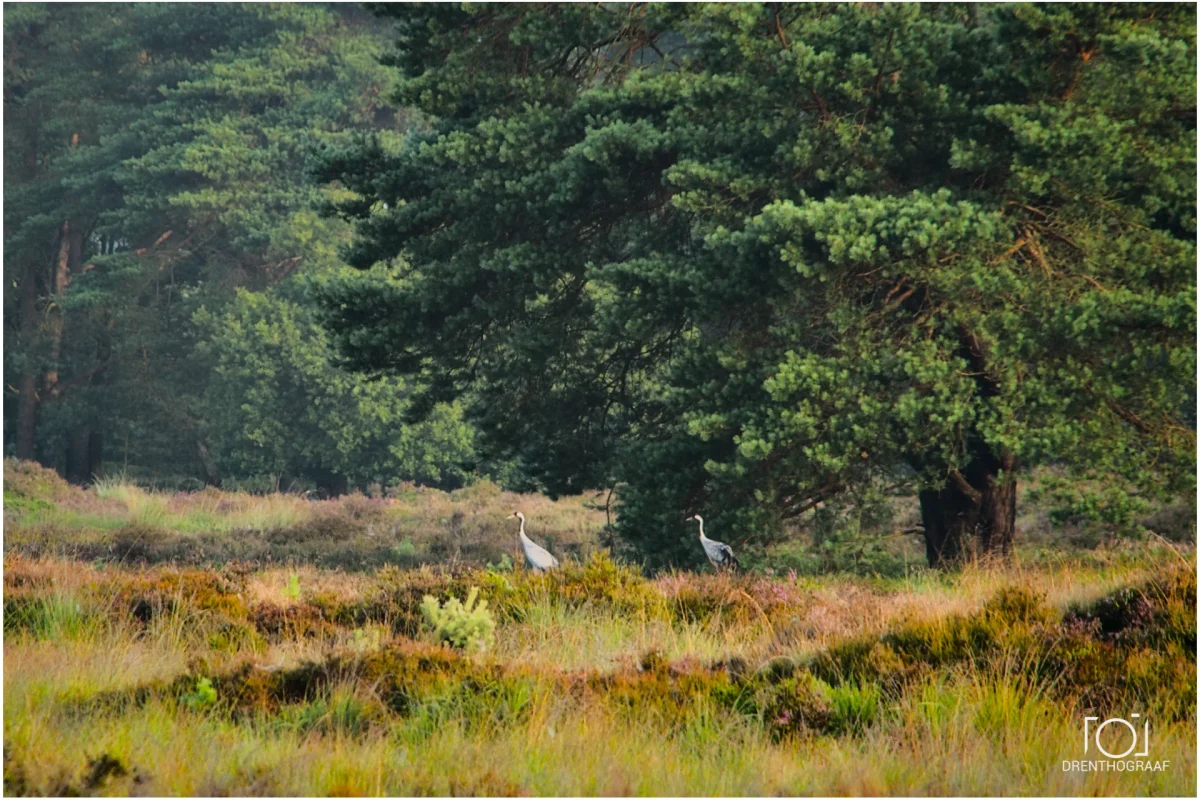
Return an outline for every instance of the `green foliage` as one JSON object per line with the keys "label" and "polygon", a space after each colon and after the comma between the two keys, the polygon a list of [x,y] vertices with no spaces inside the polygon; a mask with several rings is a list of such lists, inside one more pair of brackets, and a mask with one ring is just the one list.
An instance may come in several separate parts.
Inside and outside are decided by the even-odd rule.
{"label": "green foliage", "polygon": [[1030,494],[1030,501],[1046,504],[1049,508],[1048,515],[1052,524],[1057,527],[1094,528],[1109,536],[1124,537],[1137,537],[1145,534],[1145,529],[1142,524],[1151,507],[1147,498],[1126,483],[1112,480],[1094,480],[1086,482],[1067,477],[1047,476]]}
{"label": "green foliage", "polygon": [[496,563],[487,562],[486,567],[487,571],[491,573],[503,573],[512,572],[515,566],[512,557],[507,553],[502,553],[500,560]]}
{"label": "green foliage", "polygon": [[396,557],[402,560],[414,558],[416,551],[416,547],[410,536],[406,537],[397,545],[392,548]]}
{"label": "green foliage", "polygon": [[41,512],[53,511],[57,507],[53,503],[37,498],[30,498],[5,491],[3,495],[3,508],[5,512],[20,517],[26,517]]}
{"label": "green foliage", "polygon": [[455,488],[464,478],[463,464],[472,459],[472,430],[464,424],[458,405],[439,406],[421,425],[409,426],[402,421],[407,406],[405,382],[398,379],[373,380],[343,372],[330,363],[334,355],[306,306],[269,293],[242,291],[218,314],[202,308],[194,318],[204,337],[198,351],[213,371],[203,404],[204,428],[223,470],[239,474],[342,475],[353,483],[413,481]]}
{"label": "green foliage", "polygon": [[374,705],[353,695],[339,693],[328,699],[323,698],[282,710],[279,719],[280,727],[304,733],[311,731],[348,736],[361,735],[367,730],[379,712]]}
{"label": "green foliage", "polygon": [[360,627],[354,629],[351,644],[353,650],[360,653],[364,653],[378,649],[381,643],[381,636],[380,629],[374,625],[366,629]]}
{"label": "green foliage", "polygon": [[217,691],[210,678],[201,677],[196,679],[194,690],[183,695],[181,699],[185,706],[194,711],[203,710],[216,704],[218,697]]}
{"label": "green foliage", "polygon": [[910,564],[903,558],[888,548],[885,536],[894,537],[894,514],[889,498],[876,491],[864,491],[833,499],[814,511],[807,520],[812,542],[798,542],[777,546],[759,560],[748,556],[746,563],[750,565],[758,561],[777,570],[790,568],[803,575],[838,573],[895,577],[905,574]]}
{"label": "green foliage", "polygon": [[829,689],[830,727],[833,731],[859,734],[879,720],[883,710],[883,698],[879,685],[870,683],[847,683]]}
{"label": "green foliage", "polygon": [[494,641],[495,622],[485,599],[478,602],[479,587],[471,587],[465,603],[454,597],[449,598],[443,606],[432,595],[426,595],[420,605],[426,626],[432,631],[435,640],[466,650],[486,650]]}
{"label": "green foliage", "polygon": [[283,595],[294,601],[298,601],[301,595],[301,589],[299,577],[296,573],[289,574],[288,582],[283,591]]}
{"label": "green foliage", "polygon": [[[6,305],[5,375],[40,380],[53,369],[61,378],[61,391],[42,391],[36,405],[36,456],[77,480],[86,480],[95,460],[124,463],[140,472],[198,482],[264,480],[274,489],[282,472],[332,486],[400,477],[453,485],[471,436],[452,408],[424,426],[408,428],[399,422],[404,385],[348,378],[327,363],[330,353],[311,321],[300,279],[339,268],[337,249],[349,240],[349,226],[317,214],[312,206],[337,193],[314,185],[305,172],[308,153],[318,143],[347,142],[359,131],[374,130],[389,142],[410,122],[385,100],[392,77],[376,60],[385,34],[354,7],[225,5],[208,12],[150,4],[104,7],[31,6],[5,18],[5,43],[15,68],[5,72],[5,190],[14,200],[5,227]],[[56,297],[56,278],[49,273],[66,221],[69,282]],[[6,393],[6,443],[13,444],[17,395]],[[245,341],[211,333],[207,321],[247,333]],[[33,307],[18,305],[27,287]]]}
{"label": "green foliage", "polygon": [[325,319],[351,366],[405,375],[418,385],[414,413],[459,396],[467,400],[487,454],[516,458],[553,494],[620,484],[619,532],[651,567],[701,562],[683,518],[696,509],[735,551],[768,543],[813,502],[875,481],[938,490],[929,520],[954,519],[953,502],[976,502],[948,477],[957,470],[979,494],[1043,463],[1128,481],[1144,492],[1165,495],[1194,488],[1195,256],[1194,9],[1082,5],[658,5],[628,17],[606,6],[464,6],[389,6],[378,12],[398,21],[397,98],[436,120],[398,148],[373,140],[326,148],[318,173],[349,192],[329,209],[358,225],[346,257],[361,272],[337,276],[318,287]]}
{"label": "green foliage", "polygon": [[101,621],[97,615],[83,606],[79,597],[70,594],[60,593],[38,596],[22,596],[6,591],[4,606],[4,633],[26,632],[32,637],[45,640],[66,639],[78,639],[93,631]]}

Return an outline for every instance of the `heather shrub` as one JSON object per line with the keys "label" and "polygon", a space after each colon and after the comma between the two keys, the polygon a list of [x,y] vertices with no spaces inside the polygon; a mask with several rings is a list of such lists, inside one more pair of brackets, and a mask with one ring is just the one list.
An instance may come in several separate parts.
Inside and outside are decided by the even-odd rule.
{"label": "heather shrub", "polygon": [[35,461],[6,458],[3,462],[5,506],[11,499],[41,500],[52,502],[64,500],[79,492],[53,470],[45,467]]}
{"label": "heather shrub", "polygon": [[111,533],[106,548],[102,542],[93,555],[122,563],[156,563],[174,560],[193,546],[188,537],[184,537],[160,527],[142,522],[131,522]]}
{"label": "heather shrub", "polygon": [[998,590],[996,594],[985,603],[983,610],[983,617],[1000,625],[1010,626],[1020,624],[1051,623],[1057,614],[1045,604],[1045,594],[1037,592],[1021,586],[1006,586]]}
{"label": "heather shrub", "polygon": [[249,610],[249,620],[254,629],[270,641],[281,641],[312,638],[329,632],[335,628],[327,619],[324,609],[315,603],[300,603],[282,607],[267,603],[258,603]]}
{"label": "heather shrub", "polygon": [[830,723],[832,710],[829,702],[827,686],[807,672],[801,672],[782,680],[772,686],[763,705],[764,721],[773,738],[780,739],[793,736],[805,736],[826,731]]}

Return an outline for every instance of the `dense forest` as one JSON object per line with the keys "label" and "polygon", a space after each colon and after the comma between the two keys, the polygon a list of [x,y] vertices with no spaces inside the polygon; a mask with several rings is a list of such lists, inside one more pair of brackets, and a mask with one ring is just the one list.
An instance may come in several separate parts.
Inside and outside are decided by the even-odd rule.
{"label": "dense forest", "polygon": [[451,488],[480,475],[553,496],[614,489],[617,529],[653,566],[693,558],[685,514],[699,511],[742,544],[769,544],[816,506],[868,509],[901,492],[918,504],[929,563],[955,561],[969,545],[1006,555],[1013,544],[1018,483],[1036,468],[1053,468],[1058,492],[1078,513],[1123,520],[1147,500],[1195,492],[1195,9],[1188,5],[858,5],[292,5],[24,4],[5,7],[4,453],[41,462],[79,484],[116,470],[156,486],[345,490],[408,481]]}
{"label": "dense forest", "polygon": [[375,481],[413,480],[436,485],[460,483],[473,458],[471,431],[455,404],[439,406],[422,425],[401,425],[410,390],[404,379],[368,380],[336,369],[326,336],[313,319],[308,286],[340,268],[338,248],[350,240],[347,224],[317,214],[317,202],[338,196],[310,179],[306,170],[313,148],[369,130],[387,144],[420,125],[417,116],[394,105],[390,72],[378,64],[388,30],[356,5],[25,5],[5,9],[5,454],[40,460],[78,483],[113,470],[166,486],[322,487],[332,492]]}

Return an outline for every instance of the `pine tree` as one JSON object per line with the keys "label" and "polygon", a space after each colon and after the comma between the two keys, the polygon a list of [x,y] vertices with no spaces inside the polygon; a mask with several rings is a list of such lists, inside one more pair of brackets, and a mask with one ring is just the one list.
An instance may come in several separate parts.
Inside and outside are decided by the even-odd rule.
{"label": "pine tree", "polygon": [[348,239],[347,225],[315,214],[314,206],[326,191],[311,185],[305,161],[314,142],[347,139],[353,131],[398,129],[408,124],[385,98],[389,76],[377,62],[380,43],[361,11],[314,6],[128,4],[105,6],[74,4],[57,6],[25,5],[6,14],[6,182],[5,271],[12,291],[5,298],[10,346],[5,349],[7,439],[15,455],[40,458],[75,480],[87,480],[105,460],[167,476],[197,476],[214,483],[243,461],[210,442],[205,398],[211,375],[195,351],[201,332],[192,317],[202,305],[213,313],[237,301],[236,289],[245,288],[304,302],[296,279],[338,268],[337,247]]}
{"label": "pine tree", "polygon": [[1195,9],[1180,6],[720,5],[543,5],[384,8],[399,27],[397,100],[430,115],[430,130],[397,150],[369,140],[326,152],[322,175],[355,193],[335,210],[359,226],[347,259],[364,272],[324,288],[325,319],[349,361],[361,369],[409,374],[428,386],[425,403],[468,395],[487,447],[531,463],[551,493],[621,482],[621,530],[653,564],[693,560],[682,511],[703,509],[736,545],[768,539],[813,504],[871,482],[916,483],[930,564],[956,560],[974,533],[983,549],[1008,552],[1014,532],[1016,482],[1021,472],[1047,462],[1143,491],[1171,492],[1194,483]]}

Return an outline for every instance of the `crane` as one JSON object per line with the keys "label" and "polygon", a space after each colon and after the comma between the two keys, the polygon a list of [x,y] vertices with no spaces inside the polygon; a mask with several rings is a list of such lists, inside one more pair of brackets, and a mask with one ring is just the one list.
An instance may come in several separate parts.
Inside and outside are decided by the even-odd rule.
{"label": "crane", "polygon": [[535,571],[543,572],[559,567],[559,562],[552,554],[532,541],[525,533],[525,516],[519,511],[514,511],[507,519],[517,518],[520,522],[519,537],[528,566]]}
{"label": "crane", "polygon": [[688,518],[688,521],[694,520],[699,522],[699,534],[700,542],[708,559],[718,571],[725,567],[732,567],[741,568],[740,564],[735,557],[731,549],[727,544],[707,538],[704,533],[703,518],[697,514]]}

